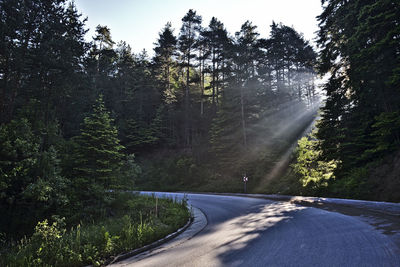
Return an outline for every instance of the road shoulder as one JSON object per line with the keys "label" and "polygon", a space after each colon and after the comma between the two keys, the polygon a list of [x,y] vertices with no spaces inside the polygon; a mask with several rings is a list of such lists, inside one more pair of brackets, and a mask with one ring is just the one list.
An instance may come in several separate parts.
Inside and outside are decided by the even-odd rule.
{"label": "road shoulder", "polygon": [[195,207],[192,207],[193,211],[193,220],[189,226],[184,229],[174,236],[163,242],[160,242],[163,240],[156,241],[153,246],[147,248],[143,247],[141,251],[136,253],[134,251],[130,252],[131,254],[119,259],[115,261],[111,264],[109,266],[119,267],[126,266],[143,259],[160,253],[174,247],[180,245],[193,237],[200,232],[206,227],[207,223],[207,219],[204,213],[199,209]]}

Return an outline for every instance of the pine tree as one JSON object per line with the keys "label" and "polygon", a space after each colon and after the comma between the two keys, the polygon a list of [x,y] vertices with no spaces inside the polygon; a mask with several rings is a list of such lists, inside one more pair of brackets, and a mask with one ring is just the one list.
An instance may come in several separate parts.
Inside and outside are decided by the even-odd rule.
{"label": "pine tree", "polygon": [[[376,185],[371,185],[373,179],[368,179],[367,175],[360,175],[356,173],[364,173],[371,164],[398,149],[400,142],[400,121],[399,117],[400,101],[398,71],[400,64],[399,50],[400,46],[398,41],[400,30],[399,22],[400,12],[399,2],[390,0],[340,1],[329,0],[324,2],[324,11],[319,17],[320,27],[318,44],[321,48],[320,52],[319,71],[321,75],[330,74],[329,81],[323,86],[327,97],[318,126],[317,135],[322,152],[321,158],[326,161],[334,160],[338,162],[338,166],[335,172],[337,178],[336,185],[340,188],[345,188],[349,195],[354,194],[356,189],[347,187],[352,184],[357,184],[359,192],[366,192]],[[384,187],[388,185],[379,185]]]}
{"label": "pine tree", "polygon": [[179,49],[181,53],[182,61],[182,66],[186,71],[186,80],[184,98],[184,110],[185,114],[184,123],[184,143],[185,147],[190,147],[191,143],[192,135],[192,119],[190,98],[190,70],[192,66],[192,60],[195,56],[194,51],[196,46],[197,38],[198,37],[202,20],[202,17],[196,14],[191,8],[187,13],[182,19],[182,26],[180,31],[179,40]]}
{"label": "pine tree", "polygon": [[173,33],[171,23],[167,23],[160,33],[156,45],[154,49],[155,55],[153,59],[154,63],[154,70],[158,86],[160,91],[165,113],[163,119],[160,123],[164,125],[164,133],[166,138],[173,138],[173,133],[177,131],[174,125],[178,124],[178,119],[175,115],[176,104],[180,98],[180,92],[178,84],[178,65],[175,59],[177,55],[177,39]]}
{"label": "pine tree", "polygon": [[258,52],[257,39],[259,35],[256,30],[257,27],[253,25],[250,21],[246,21],[241,27],[240,31],[236,33],[236,39],[235,48],[236,52],[234,57],[235,67],[235,77],[236,81],[234,86],[239,88],[240,92],[241,121],[242,127],[243,146],[247,149],[248,143],[248,135],[247,131],[248,115],[251,111],[252,106],[256,99],[256,89],[257,85],[256,72],[257,68],[256,64]]}
{"label": "pine tree", "polygon": [[209,133],[210,139],[210,151],[213,158],[214,165],[220,170],[226,170],[239,167],[245,153],[241,128],[242,128],[242,122],[240,100],[240,93],[237,87],[235,88],[228,88],[224,94],[224,97],[221,106],[212,122]]}
{"label": "pine tree", "polygon": [[115,126],[112,125],[113,121],[110,117],[109,113],[104,106],[103,96],[101,94],[93,107],[92,113],[84,119],[83,127],[81,131],[81,135],[77,137],[78,148],[76,152],[76,160],[75,173],[76,177],[73,181],[75,187],[79,198],[85,202],[89,202],[89,205],[99,204],[103,201],[106,190],[120,189],[119,173],[122,163],[123,155],[121,151],[123,148],[118,138],[118,132]]}
{"label": "pine tree", "polygon": [[228,33],[224,27],[223,23],[214,17],[210,21],[208,28],[206,30],[202,31],[202,35],[206,44],[205,46],[207,50],[205,54],[206,58],[211,61],[210,67],[211,79],[210,86],[212,90],[212,104],[215,111],[217,107],[218,109],[219,100],[223,82],[222,74],[224,70],[225,56],[228,51],[228,47],[231,41],[228,37]]}
{"label": "pine tree", "polygon": [[69,111],[70,106],[73,102],[73,96],[79,95],[79,86],[81,79],[83,58],[86,52],[84,21],[82,21],[73,4],[68,4],[64,1],[10,1],[0,1],[0,40],[1,45],[0,54],[0,123],[12,120],[16,115],[19,108],[34,98],[41,103],[38,107],[40,116],[34,119],[43,121],[46,127],[53,122],[56,116],[60,119],[66,120],[71,118]]}
{"label": "pine tree", "polygon": [[160,34],[154,49],[155,54],[154,59],[155,64],[160,83],[163,85],[163,94],[166,99],[171,92],[171,79],[172,69],[175,64],[173,58],[176,54],[176,50],[177,40],[173,33],[171,23],[167,23]]}

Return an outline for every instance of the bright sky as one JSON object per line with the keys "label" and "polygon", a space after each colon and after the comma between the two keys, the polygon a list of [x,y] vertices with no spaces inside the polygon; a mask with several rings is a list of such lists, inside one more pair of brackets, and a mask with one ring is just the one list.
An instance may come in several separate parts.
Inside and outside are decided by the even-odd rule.
{"label": "bright sky", "polygon": [[304,34],[305,39],[312,41],[315,37],[315,33],[318,29],[316,17],[322,12],[321,0],[203,0],[74,0],[78,10],[85,17],[89,17],[85,26],[91,30],[87,33],[87,40],[92,40],[96,26],[100,24],[110,27],[112,39],[116,42],[125,40],[136,53],[144,49],[152,56],[154,44],[158,38],[158,34],[167,22],[171,22],[177,36],[181,26],[181,19],[189,9],[193,9],[203,17],[203,27],[207,26],[213,15],[223,23],[230,34],[237,32],[245,21],[249,20],[258,27],[258,31],[262,37],[267,37],[272,21],[294,27],[297,31]]}

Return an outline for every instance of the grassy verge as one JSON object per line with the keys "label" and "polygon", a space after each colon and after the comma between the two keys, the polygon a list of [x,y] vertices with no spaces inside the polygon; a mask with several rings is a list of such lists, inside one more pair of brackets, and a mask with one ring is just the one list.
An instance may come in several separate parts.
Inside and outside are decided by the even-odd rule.
{"label": "grassy verge", "polygon": [[112,215],[104,216],[93,222],[85,222],[66,230],[64,218],[54,216],[50,222],[46,220],[38,223],[33,234],[30,238],[25,238],[15,244],[3,247],[0,256],[0,266],[83,266],[91,264],[95,266],[99,266],[105,263],[113,256],[144,246],[161,238],[183,226],[188,220],[190,215],[185,202],[169,199],[157,199],[152,196],[140,196],[127,193],[119,193],[113,205],[119,207],[114,209]]}

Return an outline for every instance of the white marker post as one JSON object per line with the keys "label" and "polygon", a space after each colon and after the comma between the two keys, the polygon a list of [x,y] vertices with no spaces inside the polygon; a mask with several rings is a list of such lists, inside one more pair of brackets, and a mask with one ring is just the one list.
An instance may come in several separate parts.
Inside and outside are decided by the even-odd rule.
{"label": "white marker post", "polygon": [[246,193],[246,188],[247,190],[246,186],[248,181],[248,178],[245,174],[243,178],[244,186],[244,193]]}

